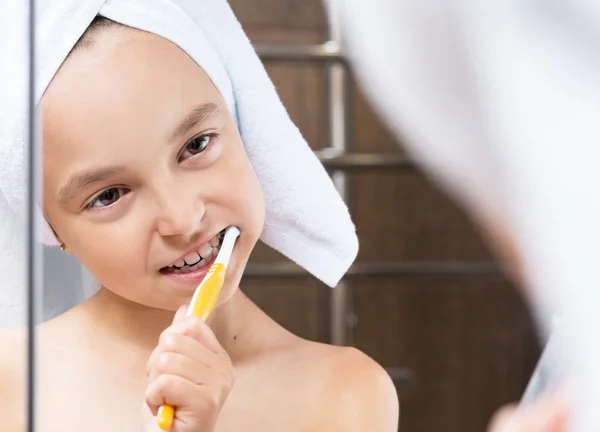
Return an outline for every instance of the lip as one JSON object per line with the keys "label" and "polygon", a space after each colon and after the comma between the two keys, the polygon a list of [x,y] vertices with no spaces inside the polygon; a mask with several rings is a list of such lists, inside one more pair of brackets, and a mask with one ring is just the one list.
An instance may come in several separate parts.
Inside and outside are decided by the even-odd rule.
{"label": "lip", "polygon": [[210,268],[217,258],[217,254],[215,254],[208,263],[201,268],[184,274],[168,273],[161,272],[162,275],[180,283],[193,283],[197,285],[202,281],[210,269]]}
{"label": "lip", "polygon": [[[200,249],[201,246],[207,243],[213,238],[224,231],[224,229],[223,229],[209,236],[206,236],[201,239],[196,243],[194,247],[190,248],[188,251],[171,261],[166,265],[161,268],[161,269],[167,267],[172,263],[174,263],[180,260],[183,260],[187,255],[191,253],[196,252]],[[192,271],[191,273],[187,273],[189,274],[193,273]]]}

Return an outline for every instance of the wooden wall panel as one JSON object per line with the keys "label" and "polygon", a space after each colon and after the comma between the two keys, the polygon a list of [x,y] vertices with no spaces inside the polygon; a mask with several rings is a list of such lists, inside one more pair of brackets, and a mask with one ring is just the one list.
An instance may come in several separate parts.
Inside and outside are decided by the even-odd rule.
{"label": "wooden wall panel", "polygon": [[486,246],[482,242],[471,224],[464,214],[421,173],[370,172],[351,175],[352,205],[352,213],[361,242],[359,260],[366,261],[489,261],[491,257]]}
{"label": "wooden wall panel", "polygon": [[355,307],[358,319],[354,337],[355,344],[387,367],[407,367],[414,371],[414,381],[408,390],[402,393],[402,431],[483,431],[491,415],[498,406],[519,397],[537,361],[537,342],[528,313],[517,294],[506,281],[498,277],[458,278],[446,279],[428,277],[401,281],[388,278],[354,283]]}

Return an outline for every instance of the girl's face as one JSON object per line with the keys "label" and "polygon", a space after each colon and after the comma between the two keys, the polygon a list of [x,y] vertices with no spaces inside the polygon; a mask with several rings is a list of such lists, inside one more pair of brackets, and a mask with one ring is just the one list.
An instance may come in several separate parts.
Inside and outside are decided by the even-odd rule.
{"label": "girl's face", "polygon": [[[262,230],[265,210],[261,188],[244,150],[241,138],[224,101],[203,70],[177,46],[153,34],[117,27],[105,29],[96,35],[93,45],[74,52],[58,72],[43,98],[44,180],[44,209],[46,217],[69,252],[75,255],[107,289],[131,301],[148,306],[173,310],[190,298],[216,252],[220,232],[229,225],[239,226],[241,232],[232,257],[228,279],[223,296],[230,295],[239,283],[243,269]],[[179,270],[170,265],[182,266],[184,260],[187,264]]]}

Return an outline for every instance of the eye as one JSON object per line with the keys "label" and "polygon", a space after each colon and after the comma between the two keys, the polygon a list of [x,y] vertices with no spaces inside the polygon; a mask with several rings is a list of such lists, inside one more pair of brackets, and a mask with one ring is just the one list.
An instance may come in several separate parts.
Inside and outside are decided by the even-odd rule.
{"label": "eye", "polygon": [[111,188],[107,189],[94,198],[88,205],[88,209],[107,207],[115,203],[128,192],[123,188]]}
{"label": "eye", "polygon": [[209,145],[216,134],[203,134],[193,139],[186,144],[183,151],[180,156],[180,160],[186,159],[192,157],[201,153],[206,150]]}

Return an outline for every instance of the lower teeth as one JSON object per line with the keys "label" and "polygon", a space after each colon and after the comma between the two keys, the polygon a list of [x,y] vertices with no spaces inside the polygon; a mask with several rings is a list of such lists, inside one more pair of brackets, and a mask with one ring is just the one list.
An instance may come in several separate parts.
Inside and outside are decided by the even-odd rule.
{"label": "lower teeth", "polygon": [[191,270],[196,270],[200,268],[204,265],[205,261],[205,259],[201,259],[199,262],[191,266],[190,267]]}

